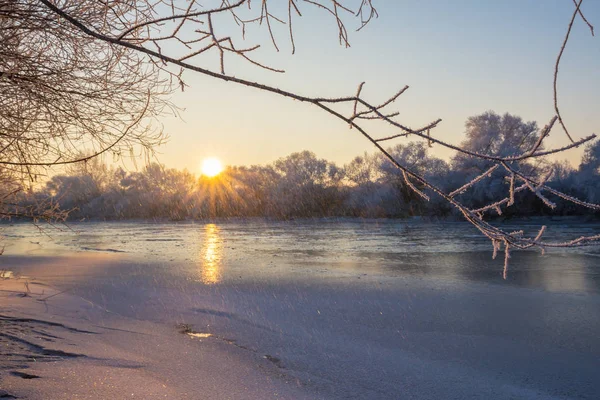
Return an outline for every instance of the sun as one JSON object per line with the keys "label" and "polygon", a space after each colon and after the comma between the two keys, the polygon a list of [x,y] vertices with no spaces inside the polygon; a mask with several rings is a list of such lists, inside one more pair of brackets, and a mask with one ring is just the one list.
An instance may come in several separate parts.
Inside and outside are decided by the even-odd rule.
{"label": "sun", "polygon": [[223,169],[221,162],[216,158],[206,158],[202,163],[201,170],[202,174],[208,177],[214,177],[221,173]]}

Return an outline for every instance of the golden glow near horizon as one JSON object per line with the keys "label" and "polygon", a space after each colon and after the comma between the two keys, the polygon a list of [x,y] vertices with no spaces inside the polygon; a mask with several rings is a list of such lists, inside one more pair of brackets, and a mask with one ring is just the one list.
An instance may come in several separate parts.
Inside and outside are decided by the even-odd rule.
{"label": "golden glow near horizon", "polygon": [[202,252],[201,269],[200,274],[201,281],[205,284],[215,284],[220,282],[221,278],[221,268],[222,252],[223,252],[221,239],[217,225],[213,224],[207,224],[205,227],[205,237]]}
{"label": "golden glow near horizon", "polygon": [[217,158],[211,157],[213,158],[208,158],[204,160],[202,164],[201,169],[202,174],[208,177],[215,177],[223,171],[223,167],[221,162]]}

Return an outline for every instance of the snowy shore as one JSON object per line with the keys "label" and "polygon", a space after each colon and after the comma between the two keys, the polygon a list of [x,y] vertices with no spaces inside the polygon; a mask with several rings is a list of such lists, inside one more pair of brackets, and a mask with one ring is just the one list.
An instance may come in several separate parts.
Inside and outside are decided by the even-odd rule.
{"label": "snowy shore", "polygon": [[[3,268],[11,266],[12,278],[0,280],[0,318],[3,353],[0,363],[0,388],[17,397],[34,399],[107,398],[239,399],[270,398],[474,399],[536,399],[599,398],[600,384],[597,378],[600,367],[600,297],[596,290],[572,293],[411,275],[391,279],[375,274],[324,274],[317,279],[300,274],[283,279],[245,278],[212,284],[189,279],[188,264],[169,264],[106,253],[81,253],[71,257],[3,257]],[[578,261],[558,255],[544,259],[544,263]],[[525,256],[516,255],[513,264],[533,262]],[[439,262],[449,262],[448,255],[439,255]],[[25,379],[22,374],[40,377]]]}
{"label": "snowy shore", "polygon": [[[120,310],[111,311],[85,298],[52,287],[53,278],[82,279],[91,275],[80,275],[72,269],[102,269],[109,258],[93,255],[76,258],[50,258],[27,260],[28,269],[43,269],[42,278],[20,277],[18,272],[9,279],[0,279],[0,342],[2,346],[0,361],[0,398],[53,399],[230,399],[254,399],[258,398],[297,399],[313,398],[283,376],[273,362],[259,354],[242,350],[217,337],[199,338],[191,328],[182,324],[165,324],[119,315]],[[135,305],[121,304],[123,310]],[[119,294],[106,292],[107,297]],[[96,272],[106,277],[106,271]]]}

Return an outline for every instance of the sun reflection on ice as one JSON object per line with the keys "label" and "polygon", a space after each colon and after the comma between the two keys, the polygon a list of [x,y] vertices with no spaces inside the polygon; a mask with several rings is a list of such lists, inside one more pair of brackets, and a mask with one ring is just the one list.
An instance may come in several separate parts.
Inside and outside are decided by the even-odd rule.
{"label": "sun reflection on ice", "polygon": [[205,284],[215,284],[221,282],[221,265],[223,249],[222,248],[222,242],[217,225],[213,224],[207,224],[205,227],[205,237],[202,250],[201,275],[201,281]]}
{"label": "sun reflection on ice", "polygon": [[212,336],[212,334],[208,333],[191,332],[186,334],[188,335],[188,336],[196,338],[208,338]]}
{"label": "sun reflection on ice", "polygon": [[0,279],[9,279],[14,278],[14,275],[12,271],[4,270],[0,270]]}

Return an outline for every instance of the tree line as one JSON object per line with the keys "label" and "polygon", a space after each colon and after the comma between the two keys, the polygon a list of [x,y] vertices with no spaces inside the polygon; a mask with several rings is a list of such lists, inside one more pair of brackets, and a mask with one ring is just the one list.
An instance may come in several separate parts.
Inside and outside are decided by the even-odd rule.
{"label": "tree line", "polygon": [[[139,171],[127,171],[109,166],[96,159],[71,166],[62,174],[54,176],[38,189],[21,194],[19,205],[35,204],[39,199],[50,198],[64,210],[69,210],[70,219],[136,219],[140,218],[180,220],[219,217],[263,217],[282,218],[335,216],[403,218],[413,216],[446,217],[454,212],[449,204],[416,183],[409,187],[401,172],[379,153],[360,155],[342,167],[319,157],[309,151],[302,151],[279,159],[268,165],[230,166],[216,177],[197,176],[186,170],[169,169],[157,163],[150,164]],[[388,149],[392,155],[414,172],[424,176],[447,193],[458,190],[456,197],[473,209],[485,206],[504,197],[510,183],[504,174],[492,170],[486,177],[461,194],[460,187],[464,182],[479,176],[493,166],[493,162],[459,153],[447,161],[431,156],[429,143],[421,141],[398,144]],[[539,138],[540,130],[535,122],[525,122],[515,115],[487,112],[467,119],[466,136],[461,146],[470,151],[504,157],[519,154],[532,147]],[[531,176],[535,176],[557,190],[591,203],[600,203],[600,141],[587,145],[579,166],[575,168],[565,161],[560,162],[538,159],[515,162],[511,166]],[[591,210],[566,202],[554,201],[557,208],[549,209],[530,189],[515,193],[516,205],[503,209],[502,216],[593,214]],[[491,217],[497,216],[499,209],[484,211]]]}

